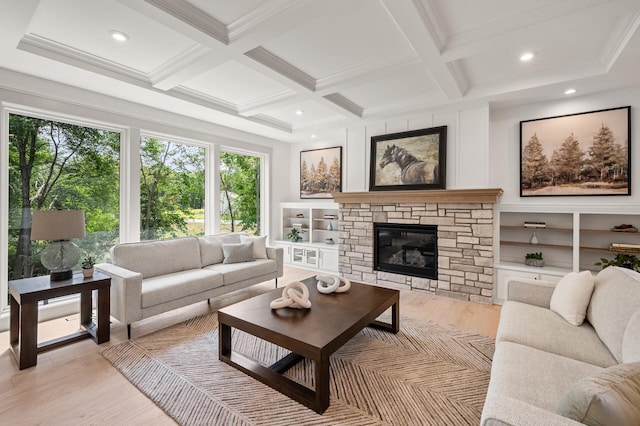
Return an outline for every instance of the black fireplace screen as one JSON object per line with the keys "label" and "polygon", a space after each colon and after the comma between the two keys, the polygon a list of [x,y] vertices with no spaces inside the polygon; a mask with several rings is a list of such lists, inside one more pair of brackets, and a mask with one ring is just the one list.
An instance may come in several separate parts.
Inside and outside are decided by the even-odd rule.
{"label": "black fireplace screen", "polygon": [[438,261],[437,246],[437,225],[431,225],[374,223],[374,269],[376,270],[434,279],[438,278],[437,265]]}

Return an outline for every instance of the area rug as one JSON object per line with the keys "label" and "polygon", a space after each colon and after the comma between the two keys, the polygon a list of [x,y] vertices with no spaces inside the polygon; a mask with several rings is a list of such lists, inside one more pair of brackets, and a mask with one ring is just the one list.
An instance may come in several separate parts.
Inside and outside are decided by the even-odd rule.
{"label": "area rug", "polygon": [[[494,340],[483,336],[474,335],[431,323],[401,319],[401,331],[397,334],[366,328],[346,344],[331,357],[330,407],[320,415],[217,359],[218,331],[217,313],[201,316],[145,336],[104,349],[103,355],[133,384],[179,424],[190,425],[478,425],[487,390]],[[233,348],[269,365],[289,352],[234,329]],[[287,376],[309,387],[313,387],[312,363],[305,360],[287,372]]]}

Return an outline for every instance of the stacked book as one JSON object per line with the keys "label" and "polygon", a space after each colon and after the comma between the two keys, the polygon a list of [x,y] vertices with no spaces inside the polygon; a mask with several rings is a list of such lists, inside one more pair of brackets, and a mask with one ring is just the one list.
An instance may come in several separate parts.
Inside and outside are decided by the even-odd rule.
{"label": "stacked book", "polygon": [[631,244],[617,243],[613,243],[609,246],[611,251],[622,252],[640,252],[640,244]]}
{"label": "stacked book", "polygon": [[545,228],[546,226],[545,222],[539,222],[529,221],[525,221],[524,223],[524,227],[527,228]]}
{"label": "stacked book", "polygon": [[324,217],[324,219],[331,219],[333,220],[337,218],[337,216],[332,214],[325,214]]}

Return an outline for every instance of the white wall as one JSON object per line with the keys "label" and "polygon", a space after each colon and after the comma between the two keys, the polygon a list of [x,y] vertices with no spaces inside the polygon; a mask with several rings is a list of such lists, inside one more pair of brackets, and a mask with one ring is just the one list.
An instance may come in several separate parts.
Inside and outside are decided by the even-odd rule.
{"label": "white wall", "polygon": [[291,146],[291,162],[297,169],[292,173],[289,189],[290,201],[299,201],[299,154],[301,150],[315,149],[336,146],[343,146],[343,192],[361,192],[369,190],[370,159],[371,151],[371,137],[379,135],[447,125],[446,189],[463,188],[487,187],[489,183],[488,165],[489,139],[489,109],[487,105],[465,109],[449,109],[387,120],[370,121],[363,125],[345,129],[344,137],[339,140],[316,141],[304,144],[295,144]]}
{"label": "white wall", "polygon": [[[501,204],[543,205],[557,204],[583,206],[600,205],[619,205],[632,204],[640,202],[638,179],[640,172],[637,168],[640,163],[640,149],[635,149],[635,133],[640,115],[640,87],[582,97],[573,97],[560,101],[533,104],[512,108],[491,111],[490,120],[489,183],[491,187],[501,187],[504,191],[501,200]],[[519,175],[520,171],[520,121],[584,112],[627,106],[631,104],[631,139],[632,143],[631,156],[631,196],[579,196],[563,197],[559,196],[545,197],[520,197]]]}

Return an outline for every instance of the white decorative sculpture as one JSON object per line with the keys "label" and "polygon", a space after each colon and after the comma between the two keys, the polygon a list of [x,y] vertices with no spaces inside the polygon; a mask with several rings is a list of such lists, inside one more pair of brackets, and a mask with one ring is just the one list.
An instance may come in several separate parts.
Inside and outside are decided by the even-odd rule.
{"label": "white decorative sculpture", "polygon": [[350,281],[348,279],[340,277],[333,275],[316,275],[317,284],[317,288],[320,293],[327,294],[335,292],[336,293],[340,293],[348,291],[351,285]]}
{"label": "white decorative sculpture", "polygon": [[311,306],[311,302],[309,299],[309,291],[305,284],[298,281],[293,281],[283,288],[282,297],[274,300],[270,304],[271,309],[278,309],[286,307],[297,308],[301,309],[302,308],[309,309]]}

